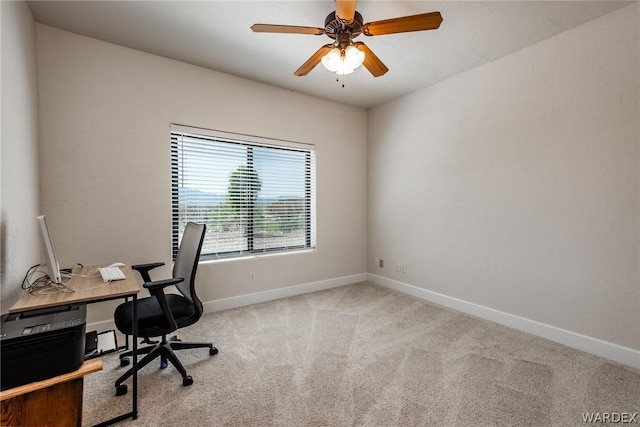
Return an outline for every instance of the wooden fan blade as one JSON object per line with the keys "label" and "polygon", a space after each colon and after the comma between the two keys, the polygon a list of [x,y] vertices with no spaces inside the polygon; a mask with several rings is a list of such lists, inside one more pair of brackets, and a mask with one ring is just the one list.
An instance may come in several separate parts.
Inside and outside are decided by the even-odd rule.
{"label": "wooden fan blade", "polygon": [[357,42],[353,45],[360,51],[364,52],[365,56],[363,63],[363,65],[374,77],[378,77],[384,75],[388,70],[385,64],[374,54],[372,50],[367,47],[363,42]]}
{"label": "wooden fan blade", "polygon": [[355,15],[356,7],[356,0],[336,0],[336,16],[340,19],[349,22],[353,21]]}
{"label": "wooden fan blade", "polygon": [[322,57],[328,53],[334,46],[331,44],[326,44],[313,54],[299,69],[294,72],[294,75],[299,76],[304,76],[308,74],[317,64],[321,62]]}
{"label": "wooden fan blade", "polygon": [[313,27],[297,26],[284,25],[262,24],[255,24],[250,28],[255,32],[278,33],[288,33],[301,34],[320,35],[325,34],[325,30],[322,28]]}
{"label": "wooden fan blade", "polygon": [[364,24],[361,32],[367,36],[374,36],[398,33],[438,29],[443,19],[440,12],[432,12],[428,13],[376,21]]}

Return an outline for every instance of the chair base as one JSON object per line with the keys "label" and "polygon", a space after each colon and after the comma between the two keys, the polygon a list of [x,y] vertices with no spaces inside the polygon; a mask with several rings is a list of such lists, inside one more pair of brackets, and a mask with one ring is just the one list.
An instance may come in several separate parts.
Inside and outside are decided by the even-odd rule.
{"label": "chair base", "polygon": [[[137,354],[141,355],[145,355],[137,364],[138,371],[155,359],[160,357],[161,361],[161,368],[166,367],[169,361],[180,373],[183,379],[183,385],[186,386],[193,384],[193,379],[187,373],[174,351],[179,350],[197,348],[209,348],[209,354],[214,355],[219,352],[211,343],[189,342],[184,342],[174,337],[168,341],[164,334],[161,341],[155,345],[143,347],[137,350]],[[133,375],[133,366],[115,381],[115,385],[118,395],[126,394],[126,386],[120,385]],[[124,363],[125,358],[132,356],[133,351],[127,351],[119,355],[121,366],[125,366],[129,363]]]}

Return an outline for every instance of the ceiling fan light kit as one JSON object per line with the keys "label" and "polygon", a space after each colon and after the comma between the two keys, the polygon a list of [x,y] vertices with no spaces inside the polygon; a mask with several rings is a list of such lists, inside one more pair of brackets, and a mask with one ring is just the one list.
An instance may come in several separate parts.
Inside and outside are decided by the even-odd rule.
{"label": "ceiling fan light kit", "polygon": [[324,28],[284,25],[262,24],[255,24],[250,28],[255,32],[284,33],[315,35],[326,35],[336,41],[323,46],[310,57],[299,69],[293,73],[297,76],[305,76],[320,63],[328,70],[339,75],[352,74],[361,64],[375,77],[380,77],[389,70],[380,59],[362,42],[353,42],[353,39],[362,34],[366,36],[372,36],[437,29],[443,21],[440,12],[433,12],[378,21],[363,24],[363,18],[356,10],[356,0],[336,0],[336,11],[331,13],[326,17]]}
{"label": "ceiling fan light kit", "polygon": [[322,64],[326,69],[339,75],[351,74],[356,69],[361,66],[364,60],[365,56],[364,52],[360,51],[354,45],[350,45],[343,49],[336,47],[332,48],[327,54],[323,56],[321,60]]}

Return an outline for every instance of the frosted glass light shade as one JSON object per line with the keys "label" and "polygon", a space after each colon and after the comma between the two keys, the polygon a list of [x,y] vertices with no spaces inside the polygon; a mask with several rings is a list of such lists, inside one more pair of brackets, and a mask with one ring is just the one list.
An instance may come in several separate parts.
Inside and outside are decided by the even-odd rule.
{"label": "frosted glass light shade", "polygon": [[321,61],[324,67],[329,71],[336,72],[341,63],[343,62],[341,56],[341,52],[339,48],[335,47],[329,51],[326,55],[322,57]]}
{"label": "frosted glass light shade", "polygon": [[364,52],[360,51],[355,46],[351,45],[345,49],[345,62],[349,68],[354,69],[358,68],[363,63],[365,56]]}
{"label": "frosted glass light shade", "polygon": [[340,76],[344,76],[346,74],[350,74],[354,72],[353,68],[349,68],[347,65],[343,65],[341,64],[336,71],[336,74]]}

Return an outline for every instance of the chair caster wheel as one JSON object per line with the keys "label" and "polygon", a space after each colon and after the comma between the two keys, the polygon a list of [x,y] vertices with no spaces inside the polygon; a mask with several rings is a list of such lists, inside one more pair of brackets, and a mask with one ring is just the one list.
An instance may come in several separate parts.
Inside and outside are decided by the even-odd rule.
{"label": "chair caster wheel", "polygon": [[183,386],[188,386],[193,384],[193,380],[191,376],[186,376],[184,377],[183,378]]}
{"label": "chair caster wheel", "polygon": [[218,354],[218,349],[214,347],[213,347],[209,349],[209,354],[212,355]]}
{"label": "chair caster wheel", "polygon": [[123,367],[128,366],[130,363],[130,361],[128,357],[127,357],[120,359],[120,366]]}
{"label": "chair caster wheel", "polygon": [[123,384],[116,386],[116,396],[122,396],[127,394],[128,390],[127,386],[126,384]]}

